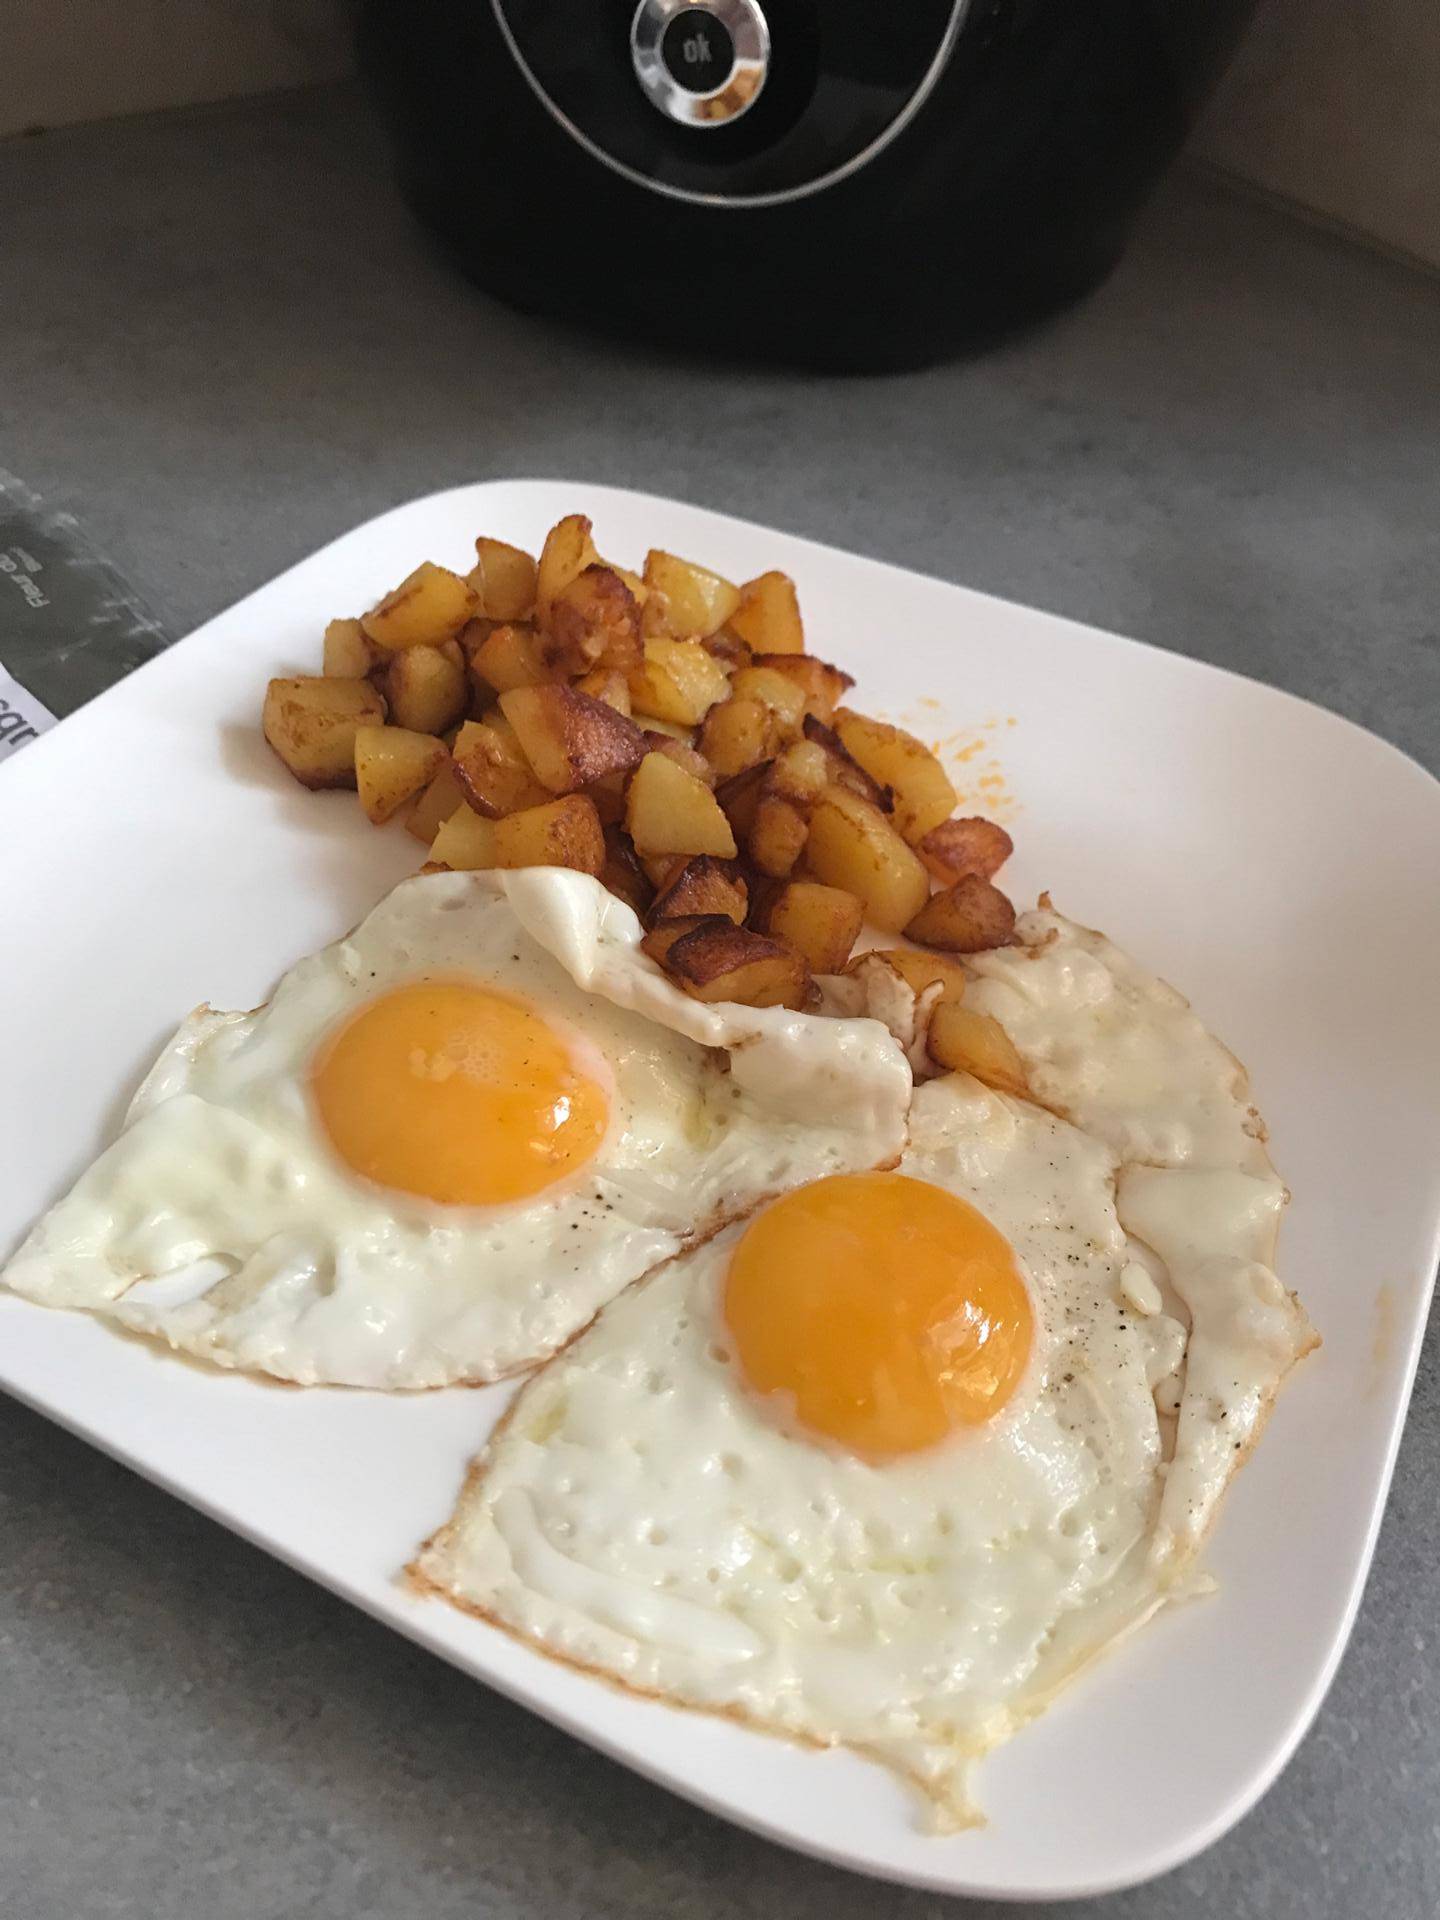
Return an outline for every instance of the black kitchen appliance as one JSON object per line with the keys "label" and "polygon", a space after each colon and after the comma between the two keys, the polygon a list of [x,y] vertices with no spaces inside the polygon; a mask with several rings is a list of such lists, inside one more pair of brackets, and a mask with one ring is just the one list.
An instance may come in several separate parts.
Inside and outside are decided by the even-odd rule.
{"label": "black kitchen appliance", "polygon": [[881,368],[925,363],[1043,313],[1091,288],[1118,259],[1132,215],[1179,144],[1250,8],[1246,0],[637,0],[357,0],[362,67],[394,133],[404,193],[478,283],[516,304],[687,347],[836,368]]}

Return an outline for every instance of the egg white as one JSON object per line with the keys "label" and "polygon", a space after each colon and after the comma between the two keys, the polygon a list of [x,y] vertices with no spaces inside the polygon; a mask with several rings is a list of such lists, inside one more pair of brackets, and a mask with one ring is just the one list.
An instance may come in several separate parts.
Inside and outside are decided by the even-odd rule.
{"label": "egg white", "polygon": [[[200,1009],[184,1023],[137,1093],[120,1136],[30,1234],[3,1275],[14,1291],[53,1306],[88,1308],[208,1360],[300,1382],[414,1389],[495,1379],[549,1355],[640,1273],[761,1199],[822,1173],[892,1162],[902,1148],[909,1076],[896,1044],[877,1023],[834,1023],[801,1013],[702,1006],[675,990],[640,950],[636,915],[587,876],[544,868],[515,874],[429,874],[401,883],[351,935],[291,968],[265,1007],[243,1014]],[[448,1207],[361,1180],[333,1152],[313,1112],[306,1083],[316,1045],[364,1002],[411,979],[462,974],[526,999],[610,1090],[608,1131],[594,1157],[568,1180],[509,1206]]]}

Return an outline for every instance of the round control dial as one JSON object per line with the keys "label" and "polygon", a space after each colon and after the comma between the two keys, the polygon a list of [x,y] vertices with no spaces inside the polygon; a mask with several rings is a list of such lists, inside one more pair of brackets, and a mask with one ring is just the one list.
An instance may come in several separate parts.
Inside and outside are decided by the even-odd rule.
{"label": "round control dial", "polygon": [[636,77],[650,102],[671,120],[689,127],[716,127],[735,121],[755,103],[764,85],[769,68],[770,40],[766,18],[755,0],[640,0],[632,21],[630,36],[631,57]]}

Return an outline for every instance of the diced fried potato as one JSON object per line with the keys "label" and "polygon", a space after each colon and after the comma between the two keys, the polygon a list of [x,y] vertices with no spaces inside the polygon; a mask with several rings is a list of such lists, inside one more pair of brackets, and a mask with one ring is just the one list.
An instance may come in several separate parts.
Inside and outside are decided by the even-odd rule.
{"label": "diced fried potato", "polygon": [[814,743],[802,739],[785,748],[772,762],[766,784],[767,791],[787,800],[807,812],[830,782],[828,758],[823,749]]}
{"label": "diced fried potato", "polygon": [[509,869],[540,866],[566,867],[600,876],[607,858],[602,826],[593,803],[584,795],[572,793],[496,821],[493,826],[496,866]]}
{"label": "diced fried potato", "polygon": [[708,762],[694,747],[668,733],[645,728],[644,738],[647,749],[662,753],[707,785],[714,785],[714,773]]}
{"label": "diced fried potato", "polygon": [[768,930],[771,936],[800,953],[812,973],[836,973],[844,967],[862,926],[863,910],[860,900],[850,892],[815,882],[800,880],[786,883],[768,909]]}
{"label": "diced fried potato", "polygon": [[601,664],[627,674],[641,665],[640,608],[632,592],[614,569],[592,563],[556,592],[549,607],[548,635],[543,651],[547,663],[569,675],[582,674]]}
{"label": "diced fried potato", "polygon": [[617,712],[629,717],[632,711],[627,674],[602,664],[573,683],[577,691],[603,701]]}
{"label": "diced fried potato", "polygon": [[576,514],[564,517],[547,534],[538,563],[535,602],[536,617],[542,629],[548,626],[552,606],[557,595],[587,567],[600,563],[600,557],[593,543],[591,522],[586,516]]}
{"label": "diced fried potato", "polygon": [[881,929],[898,930],[914,919],[929,894],[929,877],[922,863],[876,807],[844,787],[829,786],[812,811],[806,861],[819,880],[854,893],[861,901],[868,919]]}
{"label": "diced fried potato", "polygon": [[713,571],[655,548],[646,557],[644,578],[647,585],[665,595],[667,630],[678,638],[704,638],[731,619],[740,602],[740,589]]}
{"label": "diced fried potato", "polygon": [[[923,952],[913,948],[894,947],[871,951],[890,964],[905,980],[917,996],[937,982],[942,986],[942,1000],[957,1000],[963,997],[966,985],[966,976],[961,966],[936,954]],[[846,970],[853,971],[855,962]]]}
{"label": "diced fried potato", "polygon": [[728,626],[723,626],[705,637],[702,643],[711,654],[732,672],[751,664],[752,652],[748,644]]}
{"label": "diced fried potato", "polygon": [[430,734],[387,725],[365,725],[356,730],[354,741],[354,771],[361,806],[372,824],[382,825],[428,784],[449,758],[445,744]]}
{"label": "diced fried potato", "polygon": [[647,911],[653,895],[653,889],[627,837],[618,826],[606,825],[604,832],[606,856],[599,878],[609,891],[632,907],[636,914],[643,917]]}
{"label": "diced fried potato", "polygon": [[500,709],[512,727],[537,778],[553,793],[570,793],[610,775],[637,767],[647,752],[643,736],[633,722],[602,701],[560,685],[519,687],[501,695]]}
{"label": "diced fried potato", "polygon": [[585,789],[595,805],[601,821],[606,827],[617,826],[623,821],[625,812],[625,795],[629,777],[628,772],[618,772],[603,777],[590,783]]}
{"label": "diced fried potato", "polygon": [[773,653],[754,656],[754,670],[777,673],[790,680],[801,691],[805,711],[828,723],[832,718],[839,700],[854,683],[853,676],[817,658],[802,654]]}
{"label": "diced fried potato", "polygon": [[772,668],[751,666],[739,670],[734,676],[731,686],[732,697],[758,699],[772,711],[786,735],[792,737],[799,733],[806,708],[805,693],[793,680]]}
{"label": "diced fried potato", "polygon": [[727,779],[772,756],[778,742],[775,716],[770,708],[759,700],[729,698],[711,708],[705,718],[700,737],[700,749],[719,779]]}
{"label": "diced fried potato", "polygon": [[629,589],[639,606],[643,609],[651,594],[651,590],[640,575],[629,569],[605,562]]}
{"label": "diced fried potato", "polygon": [[534,629],[523,625],[506,624],[494,627],[469,654],[472,671],[483,686],[498,694],[520,687],[542,684],[555,679],[555,674],[545,661],[539,636]]}
{"label": "diced fried potato", "polygon": [[462,871],[489,869],[497,865],[495,845],[495,824],[462,804],[438,829],[431,844],[431,863],[436,866]]}
{"label": "diced fried potato", "polygon": [[745,922],[749,899],[746,882],[726,863],[707,854],[681,862],[655,897],[649,916],[652,923],[687,916],[720,915],[739,925]]}
{"label": "diced fried potato", "polygon": [[686,856],[669,853],[657,855],[636,855],[641,867],[653,888],[658,890],[664,887],[684,863]]}
{"label": "diced fried potato", "polygon": [[754,823],[765,779],[773,763],[765,759],[721,782],[716,789],[716,796],[738,840],[747,841]]}
{"label": "diced fried potato", "polygon": [[927,1050],[935,1064],[949,1071],[965,1071],[997,1091],[1021,1097],[1028,1095],[1028,1084],[1022,1060],[1002,1026],[991,1017],[977,1012],[952,999],[943,999],[933,1010],[927,1038]]}
{"label": "diced fried potato", "polygon": [[475,542],[477,563],[467,579],[479,598],[479,613],[493,620],[507,622],[525,619],[534,609],[537,580],[537,563],[529,553],[505,542],[481,535]]}
{"label": "diced fried potato", "polygon": [[1015,911],[1009,899],[988,881],[970,873],[949,888],[932,895],[905,928],[906,936],[918,943],[950,952],[979,952],[1006,944],[1013,934]]}
{"label": "diced fried potato", "polygon": [[658,638],[645,641],[643,659],[628,675],[633,713],[691,727],[701,722],[710,709],[728,696],[729,680],[724,667],[710,655],[698,641]]}
{"label": "diced fried potato", "polygon": [[807,815],[789,800],[762,791],[747,841],[748,854],[760,872],[774,878],[783,878],[791,873],[805,847],[809,831]]}
{"label": "diced fried potato", "polygon": [[951,815],[956,804],[956,791],[934,754],[919,740],[898,727],[840,708],[834,715],[835,729],[848,752],[873,779],[894,792],[894,824],[907,841],[913,844]]}
{"label": "diced fried potato", "polygon": [[808,999],[809,975],[801,955],[775,940],[718,918],[704,921],[671,944],[663,962],[669,975],[693,997],[708,1003],[727,1001],[756,1007],[775,1006],[802,1008]]}
{"label": "diced fried potato", "polygon": [[730,627],[757,653],[804,653],[803,627],[794,583],[786,574],[771,570],[746,583],[740,590],[739,605],[729,617]]}
{"label": "diced fried potato", "polygon": [[424,562],[364,616],[360,622],[367,637],[385,652],[416,645],[436,645],[457,634],[476,612],[475,593],[461,576],[432,562]]}
{"label": "diced fried potato", "polygon": [[650,751],[640,763],[630,781],[626,799],[626,824],[636,851],[643,858],[647,855],[708,853],[732,859],[738,850],[729,823],[708,786],[663,754]]}
{"label": "diced fried potato", "polygon": [[398,727],[436,735],[444,733],[463,716],[468,702],[469,684],[463,655],[457,643],[449,640],[440,647],[416,645],[392,654],[381,678],[391,722]]}
{"label": "diced fried potato", "polygon": [[355,735],[360,726],[382,724],[387,714],[383,696],[365,679],[315,676],[272,679],[269,683],[262,713],[262,730],[268,743],[300,783],[312,789],[355,786]]}
{"label": "diced fried potato", "polygon": [[828,757],[830,769],[830,784],[846,787],[886,814],[893,812],[893,797],[888,787],[884,787],[867,773],[847,750],[837,734],[814,714],[806,713],[802,729],[805,740],[823,747]]}
{"label": "diced fried potato", "polygon": [[679,939],[700,927],[712,925],[733,925],[724,915],[689,915],[656,922],[645,933],[640,944],[642,952],[663,968],[670,950]]}
{"label": "diced fried potato", "polygon": [[525,754],[508,727],[503,729],[489,723],[467,722],[455,744],[454,773],[460,795],[477,813],[492,819],[542,804],[550,798],[549,791],[536,777]]}
{"label": "diced fried potato", "polygon": [[367,638],[359,619],[339,618],[329,622],[325,630],[322,661],[323,673],[326,677],[365,678],[384,656]]}
{"label": "diced fried potato", "polygon": [[464,798],[455,775],[453,764],[447,757],[404,822],[406,831],[428,847],[446,820],[464,805]]}
{"label": "diced fried potato", "polygon": [[945,884],[953,884],[968,873],[987,880],[992,879],[1013,852],[1013,841],[1003,827],[981,816],[947,820],[930,830],[917,845],[917,852],[935,877]]}
{"label": "diced fried potato", "polygon": [[686,745],[695,745],[697,741],[697,729],[691,725],[685,725],[667,720],[651,715],[643,716],[645,732],[654,732],[672,738]]}

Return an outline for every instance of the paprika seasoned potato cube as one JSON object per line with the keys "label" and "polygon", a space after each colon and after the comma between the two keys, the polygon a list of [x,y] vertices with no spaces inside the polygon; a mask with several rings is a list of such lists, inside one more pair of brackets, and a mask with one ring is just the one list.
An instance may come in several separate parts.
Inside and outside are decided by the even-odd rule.
{"label": "paprika seasoned potato cube", "polygon": [[894,797],[894,823],[904,838],[913,844],[951,815],[958,799],[954,787],[934,754],[918,739],[899,728],[840,707],[834,715],[834,728],[848,753],[879,784],[890,788]]}
{"label": "paprika seasoned potato cube", "polygon": [[607,860],[602,824],[591,800],[582,794],[568,794],[544,804],[509,815],[493,823],[495,866],[508,869],[541,866],[567,867],[599,877]]}
{"label": "paprika seasoned potato cube", "polygon": [[927,1037],[927,1050],[935,1064],[949,1071],[966,1071],[997,1091],[1021,1097],[1028,1096],[1028,1085],[1022,1060],[1006,1032],[994,1018],[974,1011],[954,999],[942,999],[933,1011]]}
{"label": "paprika seasoned potato cube", "polygon": [[553,793],[569,793],[618,772],[624,772],[639,765],[647,752],[643,735],[632,721],[604,702],[560,684],[515,688],[501,695],[500,706],[538,780]]}
{"label": "paprika seasoned potato cube", "polygon": [[1012,936],[1015,920],[1014,907],[1005,894],[977,875],[968,874],[949,888],[932,895],[905,928],[906,936],[920,944],[951,952],[979,952],[1006,944]]}
{"label": "paprika seasoned potato cube", "polygon": [[634,595],[616,571],[602,564],[590,564],[559,590],[549,606],[548,637],[542,649],[546,663],[568,675],[581,675],[602,664],[627,675],[641,664],[640,609]]}
{"label": "paprika seasoned potato cube", "polygon": [[545,803],[551,794],[536,777],[520,745],[509,728],[485,722],[469,722],[455,741],[453,765],[454,777],[461,798],[479,814],[492,819]]}
{"label": "paprika seasoned potato cube", "polygon": [[313,790],[355,786],[355,735],[361,726],[382,724],[387,714],[383,696],[366,679],[317,676],[271,679],[262,711],[262,730],[268,743],[300,783]]}
{"label": "paprika seasoned potato cube", "polygon": [[528,552],[490,537],[480,536],[475,541],[477,562],[467,579],[478,600],[477,612],[495,621],[507,622],[525,619],[534,609],[537,580],[537,563]]}
{"label": "paprika seasoned potato cube", "polygon": [[863,911],[860,899],[847,891],[807,880],[791,880],[780,891],[768,910],[767,932],[800,954],[812,973],[834,973],[843,970],[862,925]]}
{"label": "paprika seasoned potato cube", "polygon": [[667,630],[677,638],[705,638],[728,621],[740,603],[740,591],[735,585],[709,569],[654,548],[647,555],[644,570],[645,584],[664,596]]}
{"label": "paprika seasoned potato cube", "polygon": [[357,729],[354,741],[354,771],[361,806],[372,823],[379,825],[391,819],[403,804],[424,789],[450,757],[442,741],[429,734],[386,725],[366,725]]}
{"label": "paprika seasoned potato cube", "polygon": [[535,602],[536,619],[542,628],[548,628],[551,612],[556,596],[587,567],[601,562],[592,538],[592,523],[585,515],[576,514],[564,517],[547,534],[538,563]]}
{"label": "paprika seasoned potato cube", "polygon": [[727,863],[707,854],[684,861],[677,866],[656,895],[649,916],[651,922],[700,915],[720,915],[738,925],[745,921],[749,902],[746,881]]}
{"label": "paprika seasoned potato cube", "polygon": [[711,708],[727,697],[730,682],[725,669],[698,641],[658,638],[646,640],[642,660],[629,674],[632,713],[684,726],[700,723]]}
{"label": "paprika seasoned potato cube", "polygon": [[804,633],[794,582],[782,572],[771,570],[746,583],[740,590],[739,604],[728,618],[729,627],[758,654],[773,653],[801,654],[804,650]]}
{"label": "paprika seasoned potato cube", "polygon": [[669,974],[691,996],[708,1003],[727,1001],[756,1007],[779,1006],[800,1009],[806,1004],[811,980],[802,957],[792,949],[721,917],[706,919],[670,944],[662,963]]}
{"label": "paprika seasoned potato cube", "polygon": [[324,633],[322,664],[323,674],[328,677],[365,678],[384,656],[367,638],[359,620],[354,618],[339,618],[329,622]]}
{"label": "paprika seasoned potato cube", "polygon": [[436,735],[446,732],[464,715],[468,703],[469,685],[464,656],[457,642],[449,640],[439,647],[416,645],[392,654],[379,680],[388,704],[390,722],[400,728]]}
{"label": "paprika seasoned potato cube", "polygon": [[640,763],[627,789],[625,822],[638,856],[708,853],[732,859],[738,851],[732,830],[713,793],[705,784],[662,753],[650,751]]}
{"label": "paprika seasoned potato cube", "polygon": [[365,635],[378,647],[388,652],[416,645],[436,645],[454,636],[476,613],[475,596],[467,581],[450,570],[427,560],[360,619]]}
{"label": "paprika seasoned potato cube", "polygon": [[935,877],[948,885],[971,873],[990,881],[1013,852],[1013,841],[1003,827],[981,816],[946,820],[929,831],[917,845],[917,852]]}
{"label": "paprika seasoned potato cube", "polygon": [[457,780],[453,765],[447,758],[421,795],[405,822],[406,831],[428,847],[445,821],[466,803]]}
{"label": "paprika seasoned potato cube", "polygon": [[830,786],[812,809],[806,861],[815,878],[855,894],[861,900],[867,918],[880,928],[897,932],[915,918],[929,894],[929,875],[919,859],[878,809],[846,788]]}

